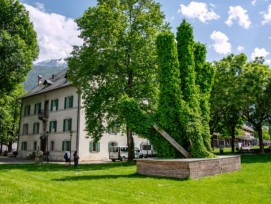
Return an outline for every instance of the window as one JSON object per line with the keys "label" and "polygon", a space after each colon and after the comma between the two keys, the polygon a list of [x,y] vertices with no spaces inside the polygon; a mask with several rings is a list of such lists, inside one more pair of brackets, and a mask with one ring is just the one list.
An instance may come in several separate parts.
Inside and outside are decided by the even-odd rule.
{"label": "window", "polygon": [[65,109],[74,107],[73,106],[73,96],[68,96],[70,97],[65,97],[64,108]]}
{"label": "window", "polygon": [[50,144],[50,151],[54,151],[54,141],[51,141]]}
{"label": "window", "polygon": [[151,150],[151,145],[142,145],[142,150]]}
{"label": "window", "polygon": [[39,127],[40,123],[34,123],[33,126],[33,134],[39,134]]}
{"label": "window", "polygon": [[71,142],[69,141],[63,141],[62,144],[62,151],[70,151],[71,149]]}
{"label": "window", "polygon": [[36,103],[34,109],[34,114],[36,114],[36,115],[40,113],[41,111],[41,103]]}
{"label": "window", "polygon": [[36,151],[37,149],[37,141],[34,141],[33,146],[33,150]]}
{"label": "window", "polygon": [[57,132],[57,121],[50,121],[49,128],[49,132]]}
{"label": "window", "polygon": [[23,126],[23,130],[22,134],[24,135],[28,135],[28,124],[24,124]]}
{"label": "window", "polygon": [[98,142],[99,143],[95,143],[91,141],[90,143],[89,141],[89,152],[100,152],[100,143]]}
{"label": "window", "polygon": [[58,109],[58,99],[54,99],[56,100],[51,100],[51,111],[57,111]]}
{"label": "window", "polygon": [[71,126],[72,128],[72,119],[64,119],[63,124],[63,129],[64,133],[66,131],[71,131],[72,130]]}
{"label": "window", "polygon": [[114,147],[117,147],[118,146],[118,142],[109,142],[108,145],[108,150],[110,153],[110,149]]}
{"label": "window", "polygon": [[26,151],[27,149],[27,142],[22,142],[21,145],[21,149],[22,151]]}
{"label": "window", "polygon": [[30,105],[26,105],[24,108],[24,116],[26,116],[30,115],[30,110],[31,106]]}

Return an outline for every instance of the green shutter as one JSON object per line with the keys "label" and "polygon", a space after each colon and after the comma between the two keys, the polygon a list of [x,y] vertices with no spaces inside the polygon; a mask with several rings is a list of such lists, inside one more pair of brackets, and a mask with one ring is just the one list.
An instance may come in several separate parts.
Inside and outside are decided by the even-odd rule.
{"label": "green shutter", "polygon": [[64,140],[62,143],[62,151],[64,151]]}
{"label": "green shutter", "polygon": [[69,123],[68,130],[71,131],[72,129],[72,119],[69,119],[68,125]]}
{"label": "green shutter", "polygon": [[110,152],[110,148],[112,147],[111,143],[113,142],[109,142],[108,145],[108,152]]}
{"label": "green shutter", "polygon": [[97,144],[96,142],[97,148],[96,147],[98,153],[99,151],[100,153],[100,142],[98,142]]}
{"label": "green shutter", "polygon": [[71,99],[70,102],[71,106],[70,104],[71,109],[73,106],[73,96],[71,96],[70,99]]}
{"label": "green shutter", "polygon": [[50,109],[52,113],[53,110],[53,101],[55,100],[51,100],[51,108]]}
{"label": "green shutter", "polygon": [[33,134],[35,134],[35,130],[34,132],[35,128],[35,122],[33,125]]}
{"label": "green shutter", "polygon": [[56,133],[57,131],[57,121],[55,121],[54,123],[55,127],[54,125],[55,131]]}
{"label": "green shutter", "polygon": [[89,142],[89,152],[92,152],[93,150],[93,142]]}
{"label": "green shutter", "polygon": [[66,122],[65,124],[66,119],[64,119],[63,122],[63,133],[66,129],[66,126],[65,128],[66,124]]}
{"label": "green shutter", "polygon": [[50,121],[49,126],[49,132],[51,132],[52,128],[52,121]]}
{"label": "green shutter", "polygon": [[37,104],[35,104],[34,109],[34,114],[37,114]]}
{"label": "green shutter", "polygon": [[54,100],[56,101],[56,110],[58,110],[58,99]]}
{"label": "green shutter", "polygon": [[64,105],[64,109],[66,109],[67,105],[66,107],[67,97],[65,97]]}
{"label": "green shutter", "polygon": [[40,123],[37,123],[37,132],[39,135],[39,131]]}

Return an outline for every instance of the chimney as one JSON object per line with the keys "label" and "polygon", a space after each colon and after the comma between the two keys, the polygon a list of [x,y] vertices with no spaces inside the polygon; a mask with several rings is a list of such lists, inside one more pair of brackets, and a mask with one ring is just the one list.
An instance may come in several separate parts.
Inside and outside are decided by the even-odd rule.
{"label": "chimney", "polygon": [[42,75],[38,75],[38,85],[41,85],[42,83]]}

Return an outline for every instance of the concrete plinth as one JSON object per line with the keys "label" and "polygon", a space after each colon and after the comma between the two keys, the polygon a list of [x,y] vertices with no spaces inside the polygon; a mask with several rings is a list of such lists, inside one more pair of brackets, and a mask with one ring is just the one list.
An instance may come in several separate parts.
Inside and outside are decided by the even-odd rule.
{"label": "concrete plinth", "polygon": [[136,159],[137,167],[137,173],[150,176],[172,177],[177,178],[186,178],[197,179],[208,176],[239,170],[241,167],[240,156],[220,156],[216,158],[205,158],[173,159]]}

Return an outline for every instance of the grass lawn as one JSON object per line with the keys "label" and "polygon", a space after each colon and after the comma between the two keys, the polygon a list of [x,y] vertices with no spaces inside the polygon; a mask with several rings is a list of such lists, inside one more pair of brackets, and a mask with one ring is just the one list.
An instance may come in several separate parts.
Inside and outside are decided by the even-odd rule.
{"label": "grass lawn", "polygon": [[20,164],[0,165],[0,203],[48,203],[52,204],[57,203],[126,203],[130,204],[137,203],[143,204],[158,203],[220,203],[271,203],[271,154],[264,155],[242,155],[242,166],[240,171],[204,178],[197,180],[183,180],[166,178],[148,177],[143,176],[136,173],[136,166],[131,164],[118,162],[106,164],[79,165],[77,172],[73,166],[67,167],[57,164],[45,164],[41,165],[29,164]]}

